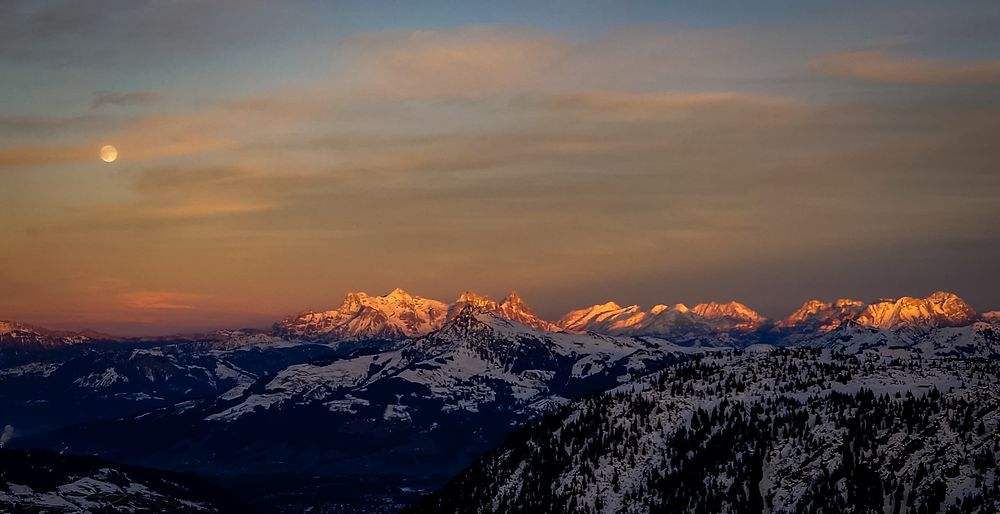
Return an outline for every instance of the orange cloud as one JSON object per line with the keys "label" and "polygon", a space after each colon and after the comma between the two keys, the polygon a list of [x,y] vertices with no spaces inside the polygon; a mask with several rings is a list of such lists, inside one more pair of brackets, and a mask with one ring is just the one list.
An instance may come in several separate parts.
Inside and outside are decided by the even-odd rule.
{"label": "orange cloud", "polygon": [[0,168],[7,167],[30,166],[53,164],[88,159],[97,159],[97,147],[82,145],[52,145],[50,146],[25,146],[5,148],[0,148]]}
{"label": "orange cloud", "polygon": [[769,119],[773,121],[774,116],[800,105],[790,98],[758,94],[726,92],[694,93],[639,93],[608,91],[585,91],[576,93],[534,96],[526,101],[529,107],[544,108],[562,114],[573,112],[608,120],[641,120],[666,119],[691,114],[702,116],[709,112],[744,113],[748,110],[759,109],[767,110]]}
{"label": "orange cloud", "polygon": [[936,59],[897,56],[874,50],[831,54],[820,57],[813,62],[813,69],[827,75],[884,83],[927,85],[991,85],[1000,84],[1000,60],[995,60],[967,63],[959,63]]}
{"label": "orange cloud", "polygon": [[197,301],[204,298],[200,295],[186,293],[157,291],[140,291],[134,292],[123,293],[120,298],[122,305],[128,309],[140,311],[162,311],[185,310],[195,309]]}

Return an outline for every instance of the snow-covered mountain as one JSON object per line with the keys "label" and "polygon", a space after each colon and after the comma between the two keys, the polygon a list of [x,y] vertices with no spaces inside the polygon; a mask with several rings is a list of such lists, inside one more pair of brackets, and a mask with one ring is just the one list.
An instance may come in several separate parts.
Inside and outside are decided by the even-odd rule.
{"label": "snow-covered mountain", "polygon": [[[454,473],[503,439],[513,427],[558,408],[573,398],[620,384],[704,350],[679,346],[652,337],[621,337],[541,331],[503,317],[489,309],[469,304],[451,316],[444,326],[428,335],[405,339],[394,347],[336,358],[311,358],[288,364],[274,373],[240,383],[211,399],[199,402],[182,402],[135,417],[59,430],[21,439],[21,443],[63,448],[78,453],[100,452],[110,458],[145,465],[230,473],[234,471],[344,473],[357,475],[438,476]],[[195,442],[188,435],[192,432],[200,435]]]}
{"label": "snow-covered mountain", "polygon": [[465,291],[449,308],[449,319],[454,317],[464,309],[471,306],[486,311],[491,312],[499,317],[522,324],[537,330],[554,332],[561,330],[557,325],[539,318],[532,308],[521,299],[516,292],[512,291],[499,303],[487,296],[470,291]]}
{"label": "snow-covered mountain", "polygon": [[867,304],[858,300],[848,299],[840,299],[833,302],[825,302],[818,300],[807,301],[801,308],[777,324],[778,329],[795,330],[808,332],[815,331],[823,332],[833,330],[850,321],[861,326],[883,330],[893,330],[906,327],[927,329],[931,328],[968,326],[979,319],[975,310],[955,294],[947,292],[938,291],[925,298],[918,298],[906,296],[896,299],[880,299]]}
{"label": "snow-covered mountain", "polygon": [[837,328],[849,320],[855,320],[866,307],[863,301],[851,299],[838,299],[832,302],[824,302],[815,298],[804,303],[800,308],[790,315],[777,323],[776,328],[804,331],[827,332]]}
{"label": "snow-covered mountain", "polygon": [[[449,305],[396,290],[382,297],[352,292],[337,310],[300,316],[275,325],[274,330],[225,330],[206,335],[104,341],[80,338],[29,352],[0,350],[0,425],[11,422],[19,431],[13,443],[97,454],[136,464],[223,474],[248,472],[342,474],[384,482],[390,491],[418,478],[433,486],[497,444],[513,429],[588,394],[632,381],[678,361],[728,348],[748,348],[755,351],[797,346],[824,352],[877,354],[879,359],[1000,359],[1000,317],[989,313],[977,315],[955,296],[940,292],[926,299],[905,298],[866,304],[854,300],[812,301],[775,325],[738,302],[640,308],[611,302],[567,313],[556,325],[541,319],[514,293],[499,302],[470,291]],[[53,332],[7,323],[0,337],[53,337]]]}
{"label": "snow-covered mountain", "polygon": [[247,507],[237,503],[204,481],[188,476],[114,464],[92,457],[61,455],[41,450],[21,451],[0,449],[0,511],[29,513],[86,512],[181,512],[199,513],[247,512]]}
{"label": "snow-covered mountain", "polygon": [[[735,301],[725,303],[707,302],[688,308],[681,303],[674,306],[658,305],[647,311],[636,305],[625,307],[611,302],[569,312],[556,323],[564,330],[577,333],[588,332],[612,335],[653,335],[671,338],[676,342],[693,341],[728,334],[729,338],[722,338],[729,345],[734,335],[738,340],[741,334],[756,334],[768,330],[776,333],[779,338],[787,338],[793,343],[804,335],[811,337],[851,324],[886,331],[908,328],[927,329],[970,326],[978,320],[996,319],[996,315],[979,315],[965,302],[953,293],[937,292],[925,298],[903,297],[899,299],[882,299],[869,303],[853,299],[840,299],[830,302],[809,300],[793,313],[773,325],[762,315],[745,305]],[[745,342],[751,344],[758,341],[756,337],[748,337]]]}
{"label": "snow-covered mountain", "polygon": [[385,295],[373,296],[363,292],[350,292],[336,310],[322,311],[308,311],[276,324],[273,329],[277,335],[292,338],[334,340],[355,339],[384,339],[391,340],[423,335],[439,328],[446,318],[448,307],[444,303],[412,295],[398,288]]}
{"label": "snow-covered mountain", "polygon": [[714,338],[727,345],[732,342],[729,334],[755,332],[767,322],[766,318],[743,304],[733,301],[727,303],[707,302],[690,308],[682,304],[671,306],[659,304],[646,311],[635,305],[624,308],[613,302],[595,305],[584,309],[572,311],[561,318],[557,325],[567,331],[579,333],[586,332],[611,335],[654,336],[665,337],[680,343],[711,343]]}
{"label": "snow-covered mountain", "polygon": [[852,321],[847,321],[840,326],[828,332],[802,333],[787,337],[783,342],[786,346],[804,346],[828,349],[840,352],[854,353],[866,350],[891,350],[898,351],[907,356],[913,354],[925,357],[964,357],[995,358],[1000,357],[1000,321],[977,321],[964,326],[929,328],[918,325],[902,325],[890,330],[886,330],[864,326]]}
{"label": "snow-covered mountain", "polygon": [[767,320],[766,318],[744,304],[734,301],[723,303],[711,302],[696,305],[690,309],[692,313],[702,317],[718,330],[725,331],[741,331],[748,332],[756,330],[762,326]]}
{"label": "snow-covered mountain", "polygon": [[748,352],[709,354],[697,361],[677,364],[658,374],[576,402],[514,435],[443,488],[405,511],[409,513],[505,512],[632,513],[770,512],[775,513],[818,512],[950,512],[985,514],[1000,511],[1000,476],[995,471],[1000,454],[1000,381],[995,363],[975,360],[905,361],[874,354],[862,357],[804,349],[774,350],[756,348]]}
{"label": "snow-covered mountain", "polygon": [[967,304],[953,293],[937,292],[926,298],[903,297],[897,300],[885,299],[866,304],[856,300],[839,300],[830,303],[814,300],[807,302],[797,311],[776,325],[776,343],[785,346],[807,346],[830,349],[842,352],[856,352],[868,349],[889,348],[915,352],[923,356],[950,357],[968,356],[989,357],[1000,355],[1000,319],[978,314]]}
{"label": "snow-covered mountain", "polygon": [[607,383],[614,383],[648,371],[652,364],[690,351],[660,339],[604,336],[541,331],[508,318],[500,308],[466,294],[457,311],[453,309],[449,319],[440,329],[425,336],[408,340],[394,350],[318,364],[309,363],[288,367],[250,394],[245,387],[226,393],[227,397],[240,399],[238,403],[227,402],[225,409],[207,416],[206,420],[232,420],[263,407],[280,409],[289,405],[321,401],[332,410],[351,409],[352,403],[370,405],[386,400],[371,393],[384,391],[386,383],[407,394],[390,397],[391,403],[382,405],[386,417],[410,417],[408,412],[413,408],[405,398],[434,398],[438,409],[478,411],[486,408],[516,411],[564,401],[565,388],[574,382],[602,376]]}
{"label": "snow-covered mountain", "polygon": [[917,298],[905,296],[897,300],[886,299],[868,304],[855,321],[860,325],[887,330],[908,326],[928,328],[966,326],[976,320],[976,312],[965,301],[952,293],[938,291],[926,298]]}
{"label": "snow-covered mountain", "polygon": [[568,332],[580,333],[589,332],[604,334],[617,335],[631,333],[650,315],[637,305],[622,307],[613,301],[577,310],[571,311],[558,320],[557,325]]}
{"label": "snow-covered mountain", "polygon": [[500,302],[471,291],[465,292],[452,304],[413,295],[398,288],[383,296],[373,296],[363,292],[350,292],[338,309],[326,311],[308,311],[275,324],[274,333],[279,336],[293,339],[330,341],[372,339],[397,340],[425,335],[442,327],[447,319],[469,305],[493,312],[500,316],[539,330],[558,331],[559,327],[538,317],[534,312],[515,292],[511,292]]}
{"label": "snow-covered mountain", "polygon": [[85,343],[97,338],[114,339],[109,336],[92,332],[82,332],[54,331],[14,321],[0,320],[0,350],[18,350],[27,351],[51,349],[79,343]]}

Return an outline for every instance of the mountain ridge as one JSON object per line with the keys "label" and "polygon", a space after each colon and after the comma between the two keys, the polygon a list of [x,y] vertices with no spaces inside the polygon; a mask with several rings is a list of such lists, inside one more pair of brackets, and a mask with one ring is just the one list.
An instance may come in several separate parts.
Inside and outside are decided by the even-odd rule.
{"label": "mountain ridge", "polygon": [[[180,334],[155,338],[123,338],[88,330],[74,331],[55,331],[17,322],[0,320],[0,348],[42,349],[89,341],[149,341],[175,338],[189,340],[216,340],[225,345],[266,343],[269,336],[291,341],[328,342],[347,340],[375,340],[394,341],[426,335],[439,329],[465,306],[472,305],[534,329],[549,332],[592,333],[616,336],[661,336],[686,341],[724,333],[737,334],[807,332],[830,332],[849,322],[864,327],[889,330],[967,326],[979,320],[1000,319],[1000,311],[978,312],[954,293],[938,291],[924,298],[908,296],[878,299],[868,302],[847,297],[829,301],[809,299],[787,317],[771,320],[739,301],[699,303],[689,308],[684,303],[654,305],[648,311],[635,304],[624,306],[612,301],[572,310],[553,322],[542,318],[513,290],[500,301],[472,291],[466,291],[450,304],[437,300],[414,295],[399,287],[381,296],[359,291],[348,292],[337,309],[307,310],[274,323],[269,330],[221,330],[201,335]],[[254,337],[245,337],[252,332],[259,333]]]}

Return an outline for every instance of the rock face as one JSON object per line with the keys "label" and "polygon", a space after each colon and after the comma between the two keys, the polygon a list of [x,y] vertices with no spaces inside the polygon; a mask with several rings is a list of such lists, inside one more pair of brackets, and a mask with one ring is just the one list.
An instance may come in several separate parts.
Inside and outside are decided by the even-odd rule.
{"label": "rock face", "polygon": [[890,330],[906,326],[913,326],[921,328],[932,328],[970,325],[976,318],[976,312],[965,302],[953,293],[939,291],[926,298],[903,297],[897,300],[885,299],[869,304],[856,319],[857,323],[864,326],[886,330]]}
{"label": "rock face", "polygon": [[372,296],[362,292],[350,292],[336,310],[315,312],[309,311],[276,324],[274,328],[276,334],[287,337],[314,339],[387,339],[392,340],[423,335],[440,328],[446,318],[447,306],[441,302],[412,295],[398,288],[383,296]]}
{"label": "rock face", "polygon": [[963,300],[952,293],[939,291],[925,298],[918,298],[906,296],[896,299],[882,299],[866,304],[859,300],[847,299],[840,299],[830,303],[814,300],[807,301],[802,307],[777,324],[776,328],[784,330],[811,331],[828,332],[850,323],[863,327],[889,331],[904,328],[915,328],[922,329],[969,326],[979,318],[988,319],[988,316],[977,316],[976,311]]}
{"label": "rock face", "polygon": [[635,305],[624,308],[613,302],[609,302],[570,312],[559,320],[557,325],[570,332],[591,332],[609,335],[655,336],[674,338],[681,342],[721,333],[740,332],[752,332],[763,326],[767,321],[765,317],[741,303],[733,301],[726,303],[714,302],[699,304],[690,309],[683,304],[677,304],[672,307],[663,304],[657,305],[646,311]]}
{"label": "rock face", "polygon": [[839,299],[833,302],[825,302],[814,299],[806,302],[796,311],[778,323],[776,328],[783,329],[794,329],[827,332],[841,326],[845,321],[855,320],[865,307],[864,301],[850,299]]}
{"label": "rock face", "polygon": [[308,311],[276,324],[274,328],[275,334],[284,337],[311,340],[383,339],[388,340],[398,340],[425,335],[441,328],[447,320],[468,305],[495,313],[499,316],[539,330],[550,331],[560,331],[559,327],[538,317],[534,312],[515,292],[511,292],[499,303],[488,297],[471,291],[463,293],[451,306],[436,300],[414,296],[400,288],[382,296],[373,296],[363,292],[351,292],[336,310],[322,311]]}
{"label": "rock face", "polygon": [[690,311],[705,319],[717,329],[727,331],[752,331],[761,327],[767,320],[766,318],[744,304],[734,301],[726,303],[710,302],[694,306]]}
{"label": "rock face", "polygon": [[552,332],[561,331],[560,327],[555,324],[539,318],[532,308],[521,299],[516,292],[511,292],[499,303],[488,297],[468,290],[460,296],[449,308],[449,320],[467,307],[473,307],[485,311],[491,312],[502,318],[539,330]]}
{"label": "rock face", "polygon": [[608,302],[577,310],[571,311],[562,317],[556,324],[566,331],[579,333],[588,332],[607,334],[624,334],[632,331],[643,323],[649,314],[641,310],[638,305],[623,307],[614,302]]}

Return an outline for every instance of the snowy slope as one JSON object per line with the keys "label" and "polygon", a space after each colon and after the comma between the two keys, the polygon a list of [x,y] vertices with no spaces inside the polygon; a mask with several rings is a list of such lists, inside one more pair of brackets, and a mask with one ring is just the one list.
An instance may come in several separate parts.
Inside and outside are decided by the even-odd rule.
{"label": "snowy slope", "polygon": [[508,442],[408,512],[563,512],[574,513],[719,512],[899,512],[910,512],[940,512],[962,500],[961,512],[989,514],[1000,510],[1000,479],[996,472],[996,459],[1000,457],[1000,382],[994,362],[973,360],[901,361],[877,356],[847,356],[806,349],[761,351],[707,355],[698,362],[677,364],[654,377],[624,385],[608,393],[572,403],[559,414],[513,435]]}
{"label": "snowy slope", "polygon": [[649,315],[637,305],[622,307],[613,301],[581,309],[572,311],[563,316],[556,324],[563,329],[570,332],[579,333],[590,332],[613,335],[619,335],[633,332],[636,327],[640,326]]}
{"label": "snowy slope", "polygon": [[0,450],[0,512],[29,512],[72,513],[95,512],[187,512],[196,513],[245,512],[245,507],[234,503],[206,484],[187,476],[113,464],[91,457],[66,456],[38,450],[26,451]]}
{"label": "snowy slope", "polygon": [[555,324],[541,319],[514,290],[508,294],[500,303],[486,296],[470,291],[465,291],[448,309],[450,320],[467,307],[472,307],[492,313],[501,318],[516,322],[531,328],[542,331],[560,331],[560,327]]}
{"label": "snowy slope", "polygon": [[589,332],[610,335],[653,336],[668,338],[679,343],[709,346],[726,346],[738,343],[733,336],[749,335],[763,326],[768,320],[739,301],[724,303],[711,302],[697,305],[689,309],[683,303],[672,306],[656,305],[646,312],[636,305],[623,308],[613,301],[569,312],[559,320],[558,326],[569,332],[580,333]]}
{"label": "snowy slope", "polygon": [[[383,400],[371,391],[382,391],[387,384],[401,391],[417,391],[444,404],[441,409],[477,411],[485,405],[516,411],[547,400],[560,402],[566,382],[581,381],[600,374],[612,373],[610,380],[623,381],[649,370],[647,364],[692,351],[658,339],[543,332],[498,315],[490,307],[468,303],[439,330],[426,336],[410,340],[395,350],[334,361],[326,364],[300,364],[285,368],[257,392],[243,397],[240,402],[208,416],[207,420],[234,420],[261,407],[280,409],[296,403],[323,402],[332,410],[351,409],[352,404],[370,405]],[[409,408],[396,401],[386,405],[387,412],[399,417]]]}
{"label": "snowy slope", "polygon": [[1000,322],[979,321],[963,326],[947,326],[939,328],[903,325],[890,330],[885,330],[863,326],[851,321],[847,321],[836,329],[826,332],[800,333],[786,339],[785,344],[822,348],[851,353],[867,350],[875,350],[927,357],[972,357],[993,358],[1000,357]]}
{"label": "snowy slope", "polygon": [[866,307],[863,301],[851,299],[838,299],[832,302],[824,302],[820,300],[812,299],[804,303],[800,308],[777,324],[778,329],[796,329],[801,331],[826,332],[835,329],[848,320],[855,320]]}
{"label": "snowy slope", "polygon": [[60,348],[70,345],[89,342],[96,338],[113,339],[102,334],[80,332],[54,331],[14,321],[0,320],[0,351],[18,350],[23,351],[36,351]]}

